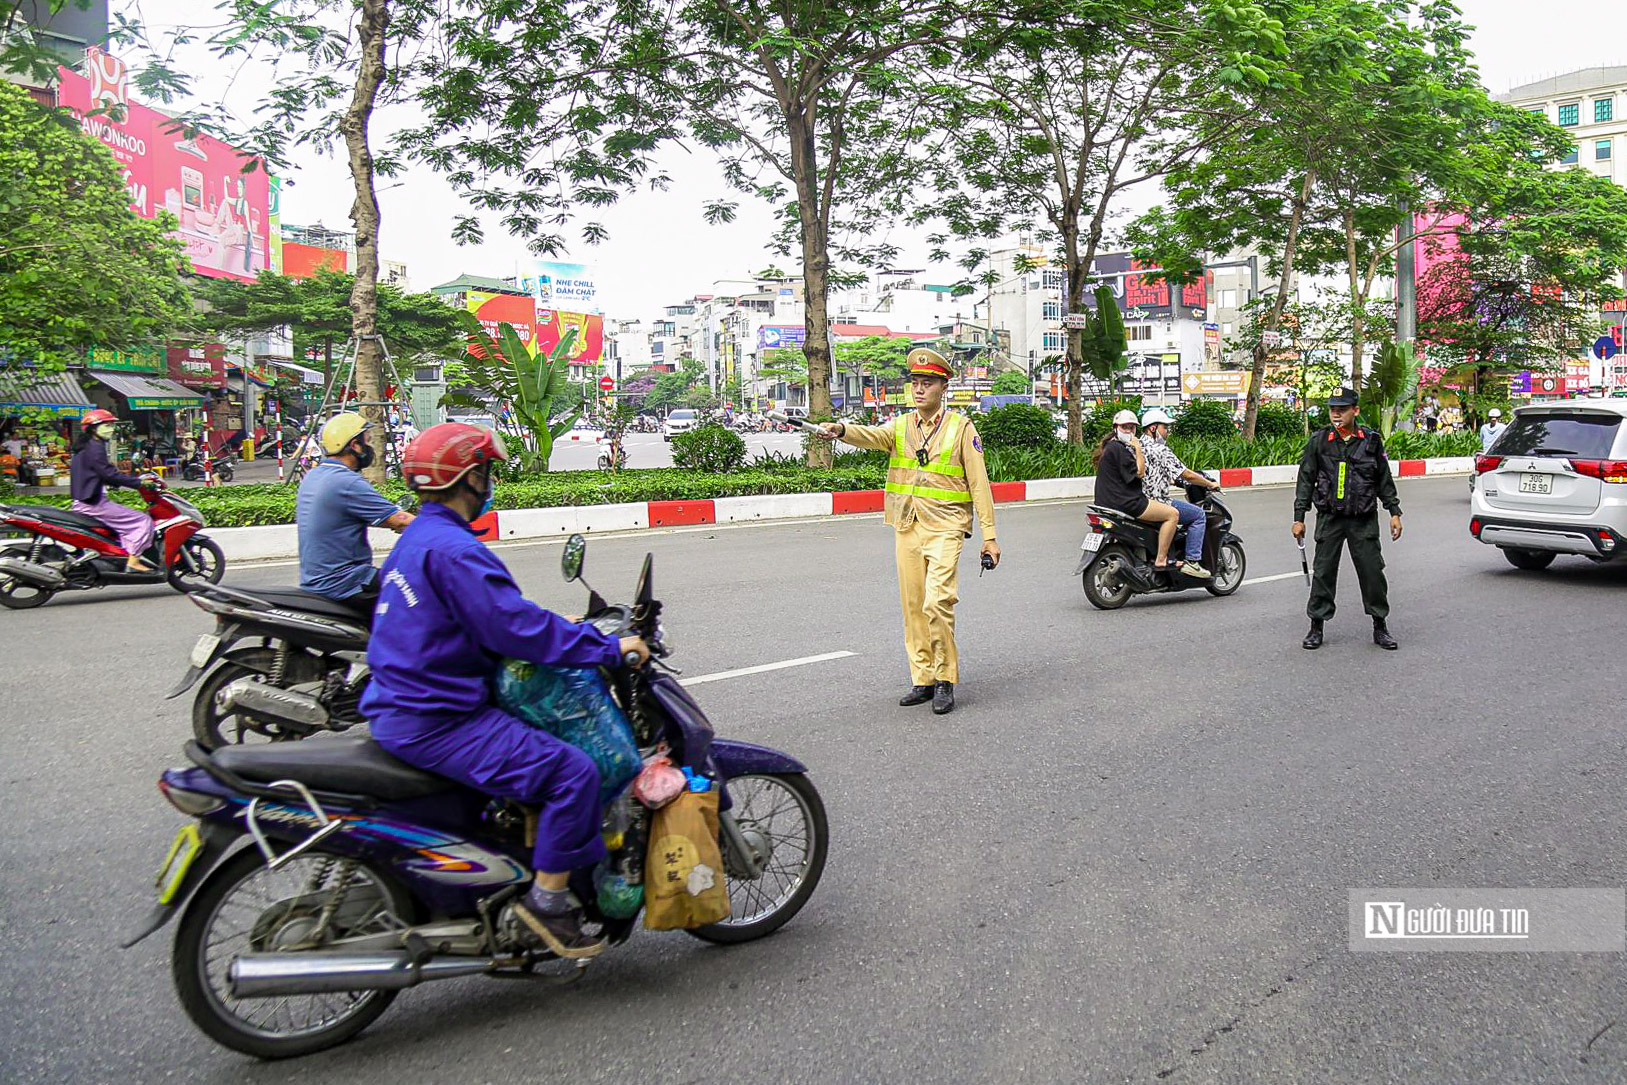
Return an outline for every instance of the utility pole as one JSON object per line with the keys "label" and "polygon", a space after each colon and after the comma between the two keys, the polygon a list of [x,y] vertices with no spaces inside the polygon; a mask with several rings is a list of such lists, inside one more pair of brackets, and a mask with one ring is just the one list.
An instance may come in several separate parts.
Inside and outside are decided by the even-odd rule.
{"label": "utility pole", "polygon": [[1413,217],[1404,198],[1401,202],[1402,219],[1398,228],[1400,245],[1397,254],[1397,337],[1400,344],[1412,344],[1416,336],[1416,252]]}

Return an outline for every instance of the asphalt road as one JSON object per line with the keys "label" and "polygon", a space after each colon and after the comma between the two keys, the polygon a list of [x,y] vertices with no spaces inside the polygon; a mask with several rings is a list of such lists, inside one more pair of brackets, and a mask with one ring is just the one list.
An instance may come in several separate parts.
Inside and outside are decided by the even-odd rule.
{"label": "asphalt road", "polygon": [[[845,649],[852,657],[696,686],[720,733],[786,748],[807,762],[831,812],[832,848],[821,888],[795,922],[765,941],[729,949],[643,932],[566,990],[467,978],[412,990],[355,1042],[291,1064],[261,1065],[211,1045],[183,1018],[170,984],[168,931],[127,952],[115,943],[148,905],[151,875],[181,820],[152,786],[189,731],[183,702],[161,700],[205,622],[185,601],[161,589],[117,589],[1,616],[0,726],[7,752],[0,803],[0,1079],[9,1082],[519,1082],[523,1081],[1620,1082],[1627,1079],[1627,981],[1620,955],[1353,953],[1347,949],[1346,891],[1355,886],[1627,886],[1620,673],[1627,571],[1564,558],[1545,574],[1520,573],[1468,536],[1462,478],[1403,481],[1407,533],[1389,552],[1398,654],[1373,647],[1348,566],[1326,649],[1302,652],[1304,592],[1283,489],[1241,491],[1231,499],[1255,578],[1230,600],[1197,593],[1137,600],[1118,613],[1092,611],[1071,575],[1082,516],[1077,503],[1001,507],[1002,568],[979,579],[970,548],[962,582],[960,708],[949,718],[895,706],[906,678],[888,534],[877,516],[791,525],[691,530],[592,540],[586,575],[608,596],[628,593],[645,550],[653,550],[678,662],[692,676]],[[557,578],[557,543],[502,549],[526,590],[558,609],[579,609],[583,593]],[[290,568],[234,571],[244,583],[289,582]]]}

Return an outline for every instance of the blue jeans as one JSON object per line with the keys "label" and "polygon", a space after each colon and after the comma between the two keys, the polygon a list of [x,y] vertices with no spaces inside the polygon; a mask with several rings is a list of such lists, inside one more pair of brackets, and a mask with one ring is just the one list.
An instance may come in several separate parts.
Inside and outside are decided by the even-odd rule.
{"label": "blue jeans", "polygon": [[1185,555],[1187,560],[1196,562],[1201,560],[1203,544],[1206,532],[1206,513],[1199,507],[1183,500],[1171,500],[1171,504],[1176,508],[1179,514],[1179,525],[1187,527],[1185,546]]}

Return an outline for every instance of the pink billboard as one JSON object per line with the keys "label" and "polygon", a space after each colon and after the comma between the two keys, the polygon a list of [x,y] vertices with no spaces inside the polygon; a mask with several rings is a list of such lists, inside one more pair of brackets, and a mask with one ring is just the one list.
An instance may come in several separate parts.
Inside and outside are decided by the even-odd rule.
{"label": "pink billboard", "polygon": [[[82,131],[104,144],[122,166],[134,213],[150,219],[167,210],[181,224],[175,234],[185,242],[187,256],[197,274],[251,280],[270,266],[270,180],[263,169],[242,173],[248,159],[229,145],[201,133],[190,138],[173,129],[169,116],[129,100],[121,61],[93,49],[87,59],[90,77],[59,67],[58,104],[80,114]],[[115,121],[109,112],[90,113],[106,102],[123,108],[123,118]]]}

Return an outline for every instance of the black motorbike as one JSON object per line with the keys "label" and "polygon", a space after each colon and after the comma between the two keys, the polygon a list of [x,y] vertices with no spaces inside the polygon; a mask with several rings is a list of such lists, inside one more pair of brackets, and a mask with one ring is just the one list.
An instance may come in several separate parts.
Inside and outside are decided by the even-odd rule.
{"label": "black motorbike", "polygon": [[1202,587],[1215,596],[1229,596],[1237,590],[1245,578],[1246,558],[1241,539],[1232,532],[1233,516],[1212,490],[1190,484],[1186,488],[1187,500],[1203,509],[1208,519],[1201,564],[1214,574],[1209,578],[1194,578],[1179,572],[1177,555],[1184,553],[1186,527],[1180,527],[1171,546],[1168,569],[1158,570],[1152,564],[1157,551],[1157,525],[1142,522],[1120,510],[1092,504],[1088,514],[1090,528],[1081,545],[1081,558],[1074,572],[1082,575],[1085,597],[1100,610],[1119,609],[1136,594],[1168,593]]}
{"label": "black motorbike", "polygon": [[242,588],[206,584],[189,592],[189,599],[216,619],[216,630],[199,638],[191,652],[189,669],[167,696],[176,698],[203,679],[194,700],[192,714],[195,739],[208,750],[239,743],[296,740],[325,731],[342,732],[362,722],[357,705],[371,675],[365,662],[372,618],[371,606],[333,600],[295,588]]}
{"label": "black motorbike", "polygon": [[211,469],[217,478],[225,482],[231,482],[234,477],[237,458],[229,449],[224,449],[207,462],[202,452],[195,452],[188,458],[182,460],[179,466],[182,478],[187,481],[200,481],[205,479]]}

